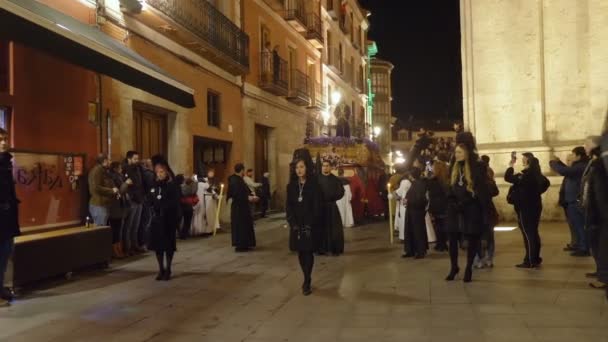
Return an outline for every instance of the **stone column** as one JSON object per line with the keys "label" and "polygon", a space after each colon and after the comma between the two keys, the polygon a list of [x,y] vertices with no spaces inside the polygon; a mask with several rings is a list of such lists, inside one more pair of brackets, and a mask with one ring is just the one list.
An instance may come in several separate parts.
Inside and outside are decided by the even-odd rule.
{"label": "stone column", "polygon": [[502,194],[497,201],[504,218],[513,219],[512,210],[504,201],[508,185],[500,181],[509,161],[511,151],[532,152],[540,159],[543,171],[550,176],[553,185],[545,199],[544,219],[561,219],[561,212],[555,206],[561,178],[550,173],[548,162],[554,154],[563,157],[574,147],[582,144],[585,136],[598,133],[608,105],[608,3],[601,0],[461,0],[461,24],[463,99],[465,126],[475,134],[480,152],[492,156],[492,166],[498,174]]}

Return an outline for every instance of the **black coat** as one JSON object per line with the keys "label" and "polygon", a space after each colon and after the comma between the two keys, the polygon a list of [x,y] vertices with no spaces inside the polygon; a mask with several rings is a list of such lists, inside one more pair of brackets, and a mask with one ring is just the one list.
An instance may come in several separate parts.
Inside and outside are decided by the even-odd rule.
{"label": "black coat", "polygon": [[594,159],[590,164],[587,172],[583,178],[582,196],[581,197],[585,215],[585,225],[587,229],[604,228],[608,227],[608,184],[607,173],[604,165],[600,159]]}
{"label": "black coat", "polygon": [[235,174],[228,178],[228,185],[227,200],[232,198],[231,209],[231,223],[232,245],[237,248],[252,248],[256,246],[256,241],[253,220],[249,202],[250,191],[242,177]]}
{"label": "black coat", "polygon": [[344,238],[343,225],[338,207],[336,201],[340,200],[344,195],[345,190],[340,179],[332,174],[326,176],[320,174],[318,180],[322,195],[322,199],[320,215],[322,233],[321,244],[321,251],[339,254],[344,252]]}
{"label": "black coat", "polygon": [[551,168],[556,172],[564,177],[564,201],[568,204],[576,203],[580,192],[582,177],[588,161],[582,160],[574,162],[569,166],[560,161],[553,160],[550,163]]}
{"label": "black coat", "polygon": [[504,178],[506,182],[513,184],[512,196],[514,197],[514,205],[517,210],[523,209],[542,210],[542,200],[541,195],[546,192],[550,185],[550,181],[544,176],[537,177],[529,172],[526,168],[522,173],[515,174],[514,169],[511,167],[506,170]]}
{"label": "black coat", "polygon": [[270,198],[271,196],[269,179],[267,177],[263,177],[261,183],[262,183],[261,190],[261,198],[265,200],[271,199]]}
{"label": "black coat", "polygon": [[[448,214],[447,231],[475,235],[483,234],[490,224],[492,212],[491,197],[488,184],[488,174],[486,165],[478,161],[472,163],[471,168],[471,176],[474,184],[472,193],[466,190],[466,180],[462,186],[457,182],[451,185],[448,192]],[[450,175],[453,167],[462,167],[460,163],[455,162],[450,169]]]}
{"label": "black coat", "polygon": [[144,201],[145,192],[143,179],[143,175],[141,166],[137,164],[131,165],[125,165],[126,174],[126,178],[132,180],[133,184],[129,186],[128,194],[130,199],[133,203],[142,204]]}
{"label": "black coat", "polygon": [[154,193],[153,202],[153,215],[150,227],[150,239],[148,248],[157,252],[172,251],[176,251],[176,232],[179,226],[180,220],[179,214],[181,191],[178,185],[171,181],[157,181],[153,187]]}
{"label": "black coat", "polygon": [[13,157],[10,153],[6,152],[4,153],[0,153],[0,241],[5,241],[21,234],[20,233],[18,207],[20,202],[16,197],[15,182],[13,176],[13,170],[12,161]]}
{"label": "black coat", "polygon": [[439,218],[447,216],[448,202],[447,194],[449,189],[436,178],[432,178],[427,181],[427,187],[429,198],[429,212],[433,217],[437,217]]}
{"label": "black coat", "polygon": [[312,179],[306,182],[302,190],[302,202],[298,202],[299,194],[299,188],[298,181],[288,183],[287,188],[286,213],[286,218],[290,227],[289,247],[291,251],[299,251],[297,241],[294,232],[295,228],[307,226],[312,228],[312,244],[313,252],[319,251],[321,239],[320,217],[322,195],[321,190],[316,180]]}

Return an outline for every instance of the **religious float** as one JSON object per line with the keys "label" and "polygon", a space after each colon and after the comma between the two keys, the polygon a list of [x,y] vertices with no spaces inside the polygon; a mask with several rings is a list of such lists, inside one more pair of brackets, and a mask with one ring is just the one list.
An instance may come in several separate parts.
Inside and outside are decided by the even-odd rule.
{"label": "religious float", "polygon": [[[294,157],[300,151],[307,151],[316,163],[327,161],[332,165],[334,174],[338,175],[338,170],[344,170],[344,176],[349,182],[351,187],[353,212],[355,221],[360,221],[367,216],[374,216],[383,215],[385,208],[382,193],[385,187],[380,185],[386,183],[385,165],[381,157],[378,145],[374,142],[366,138],[359,138],[340,136],[324,136],[320,137],[308,137],[304,140],[304,144],[294,153]],[[320,164],[316,168],[320,171]]]}

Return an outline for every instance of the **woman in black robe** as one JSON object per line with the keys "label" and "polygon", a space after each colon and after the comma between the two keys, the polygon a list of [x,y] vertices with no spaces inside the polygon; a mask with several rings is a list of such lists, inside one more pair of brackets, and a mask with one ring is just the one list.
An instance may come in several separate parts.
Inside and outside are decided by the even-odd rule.
{"label": "woman in black robe", "polygon": [[231,208],[231,224],[232,244],[236,252],[246,252],[252,250],[256,245],[256,241],[252,214],[250,208],[249,203],[254,201],[256,197],[251,196],[250,191],[243,178],[245,169],[244,165],[239,163],[235,167],[235,174],[231,175],[228,180],[228,187],[227,200],[232,199]]}
{"label": "woman in black robe", "polygon": [[331,174],[331,164],[327,161],[322,162],[322,173],[318,178],[319,185],[322,193],[321,216],[322,239],[319,254],[330,253],[335,256],[341,255],[344,251],[344,238],[343,225],[338,207],[336,201],[340,200],[344,195],[344,188],[341,182],[335,175]]}
{"label": "woman in black robe", "polygon": [[[156,180],[155,184],[151,191],[152,209],[153,215],[150,228],[150,234],[149,249],[155,251],[157,259],[159,270],[156,280],[163,280],[167,281],[171,279],[171,267],[174,254],[176,250],[176,233],[179,225],[180,199],[181,192],[179,187],[173,180],[166,165],[160,164],[155,165]],[[166,265],[163,263],[166,256]]]}
{"label": "woman in black robe", "polygon": [[405,224],[405,239],[404,250],[405,254],[401,257],[413,257],[416,259],[421,259],[425,257],[428,249],[428,238],[426,230],[426,216],[428,200],[427,192],[427,188],[425,180],[421,179],[421,171],[417,168],[412,168],[410,172],[410,178],[412,184],[406,195],[407,206]]}
{"label": "woman in black robe", "polygon": [[480,244],[480,237],[488,225],[489,219],[490,197],[486,179],[487,175],[486,165],[479,161],[478,156],[471,147],[466,144],[459,144],[455,150],[455,161],[451,167],[451,178],[448,196],[448,220],[447,228],[449,239],[449,251],[451,263],[451,270],[445,280],[452,281],[459,272],[458,259],[458,243],[463,235],[468,241],[467,264],[463,281],[472,282],[472,266]]}
{"label": "woman in black robe", "polygon": [[307,296],[312,293],[311,286],[311,278],[314,262],[314,252],[318,251],[321,238],[320,233],[319,219],[321,196],[321,191],[317,182],[313,174],[313,167],[312,160],[298,159],[292,164],[291,179],[287,187],[286,215],[290,228],[290,233],[289,244],[290,250],[298,252],[299,261],[304,277],[304,281],[302,287],[303,294]]}

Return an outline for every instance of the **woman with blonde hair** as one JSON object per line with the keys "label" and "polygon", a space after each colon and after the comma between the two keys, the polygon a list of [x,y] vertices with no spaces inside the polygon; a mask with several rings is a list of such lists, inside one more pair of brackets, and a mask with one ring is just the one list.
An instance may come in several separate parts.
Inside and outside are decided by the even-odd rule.
{"label": "woman with blonde hair", "polygon": [[451,166],[448,193],[447,229],[449,240],[449,250],[451,265],[451,270],[445,280],[452,281],[459,272],[458,259],[458,243],[462,234],[468,241],[467,262],[463,282],[472,282],[472,267],[480,242],[480,237],[487,226],[490,197],[486,180],[487,176],[487,170],[484,164],[480,161],[473,145],[457,144],[454,155],[454,162]]}

